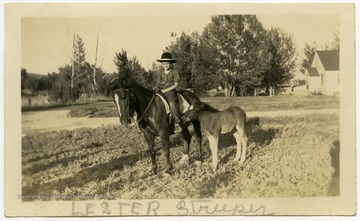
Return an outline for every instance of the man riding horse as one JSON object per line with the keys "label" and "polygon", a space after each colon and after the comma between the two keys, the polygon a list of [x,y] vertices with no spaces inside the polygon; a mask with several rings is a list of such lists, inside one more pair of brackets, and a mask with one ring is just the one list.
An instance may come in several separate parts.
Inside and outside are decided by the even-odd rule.
{"label": "man riding horse", "polygon": [[[183,143],[183,156],[180,161],[181,163],[190,162],[189,153],[190,144],[192,135],[187,128],[181,122],[181,113],[187,110],[184,105],[185,101],[190,105],[196,105],[201,103],[200,99],[193,92],[186,90],[175,91],[179,83],[179,74],[173,69],[172,64],[176,62],[172,57],[170,53],[163,53],[162,57],[157,61],[161,62],[165,70],[158,78],[158,86],[156,88],[157,93],[162,94],[166,97],[173,115],[173,120],[169,121],[167,106],[163,102],[163,98],[159,97],[153,90],[149,90],[138,85],[127,85],[126,81],[122,81],[118,88],[114,92],[114,101],[119,114],[120,123],[126,126],[137,124],[140,130],[141,130],[148,145],[152,164],[152,168],[155,174],[157,170],[155,143],[155,137],[160,137],[166,162],[166,166],[165,173],[171,174],[172,166],[170,158],[170,143],[169,136],[174,133],[174,124],[180,126],[179,136]],[[200,122],[194,118],[191,122],[197,142],[200,161],[202,161],[201,150],[202,136],[200,128]],[[181,95],[181,103],[177,95]]]}
{"label": "man riding horse", "polygon": [[175,133],[181,132],[184,126],[181,120],[181,114],[179,105],[179,101],[176,90],[175,90],[178,86],[180,79],[179,73],[173,69],[173,65],[176,61],[170,53],[166,52],[162,54],[161,59],[156,60],[161,63],[164,69],[164,71],[158,74],[156,87],[154,89],[156,93],[162,93],[165,97],[169,104],[175,123]]}

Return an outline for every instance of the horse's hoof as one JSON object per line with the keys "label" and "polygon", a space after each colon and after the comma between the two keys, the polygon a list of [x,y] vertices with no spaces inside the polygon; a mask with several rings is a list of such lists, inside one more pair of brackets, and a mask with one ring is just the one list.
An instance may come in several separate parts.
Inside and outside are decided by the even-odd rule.
{"label": "horse's hoof", "polygon": [[169,170],[165,170],[163,174],[165,177],[170,177],[172,174],[173,173]]}
{"label": "horse's hoof", "polygon": [[194,161],[194,164],[197,166],[201,166],[202,165],[202,161]]}
{"label": "horse's hoof", "polygon": [[153,173],[155,176],[157,173],[157,169],[151,167],[151,169],[150,167],[147,171],[147,173]]}
{"label": "horse's hoof", "polygon": [[163,176],[164,174],[164,177],[171,177],[171,174],[166,172],[164,172]]}
{"label": "horse's hoof", "polygon": [[180,164],[182,164],[189,163],[190,157],[189,159],[189,155],[185,154],[184,154],[180,160]]}

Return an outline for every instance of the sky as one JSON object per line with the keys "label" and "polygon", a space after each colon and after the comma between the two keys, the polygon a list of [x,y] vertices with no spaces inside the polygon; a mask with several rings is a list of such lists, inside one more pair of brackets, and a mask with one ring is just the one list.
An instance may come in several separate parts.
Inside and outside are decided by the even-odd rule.
{"label": "sky", "polygon": [[[111,73],[117,71],[113,61],[115,54],[124,49],[127,53],[129,58],[136,56],[142,66],[147,70],[151,68],[153,62],[160,58],[163,51],[175,38],[170,35],[173,31],[178,36],[183,32],[190,34],[196,30],[200,35],[205,26],[211,22],[211,15],[186,16],[134,16],[110,17],[23,17],[21,23],[21,66],[31,73],[44,74],[56,72],[70,60],[73,33],[79,34],[84,42],[87,55],[85,59],[93,65],[95,58],[96,41],[97,35],[99,40],[98,64],[105,71]],[[297,14],[299,15],[256,15],[265,28],[278,27],[292,36],[297,48],[297,52],[301,55],[306,42],[310,44],[316,42],[321,45],[333,41],[333,33],[339,31],[339,19],[337,15]]]}

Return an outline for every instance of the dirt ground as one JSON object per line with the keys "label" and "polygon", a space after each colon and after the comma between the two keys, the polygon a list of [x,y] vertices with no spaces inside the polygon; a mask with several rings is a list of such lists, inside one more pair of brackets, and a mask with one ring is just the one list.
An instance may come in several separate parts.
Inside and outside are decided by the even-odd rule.
{"label": "dirt ground", "polygon": [[[99,118],[90,118],[86,117],[74,118],[68,116],[69,110],[49,110],[45,111],[27,112],[22,113],[22,135],[25,136],[34,132],[40,132],[62,130],[71,130],[84,127],[89,128],[94,128],[102,126],[119,124],[119,118],[115,117]],[[339,113],[339,109],[323,109],[319,110],[295,110],[260,112],[247,112],[247,117],[254,117],[256,116],[260,117],[262,116],[271,117],[284,116],[282,115],[290,116],[304,114],[309,114],[324,113],[328,114],[335,113]]]}

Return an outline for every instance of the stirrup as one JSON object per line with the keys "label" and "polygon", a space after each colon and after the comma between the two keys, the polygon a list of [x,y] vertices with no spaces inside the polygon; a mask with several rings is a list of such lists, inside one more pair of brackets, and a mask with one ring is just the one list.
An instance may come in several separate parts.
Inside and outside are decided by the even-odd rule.
{"label": "stirrup", "polygon": [[174,132],[175,134],[178,133],[182,132],[183,128],[182,130],[182,126],[179,125],[179,123],[175,123],[174,128]]}

